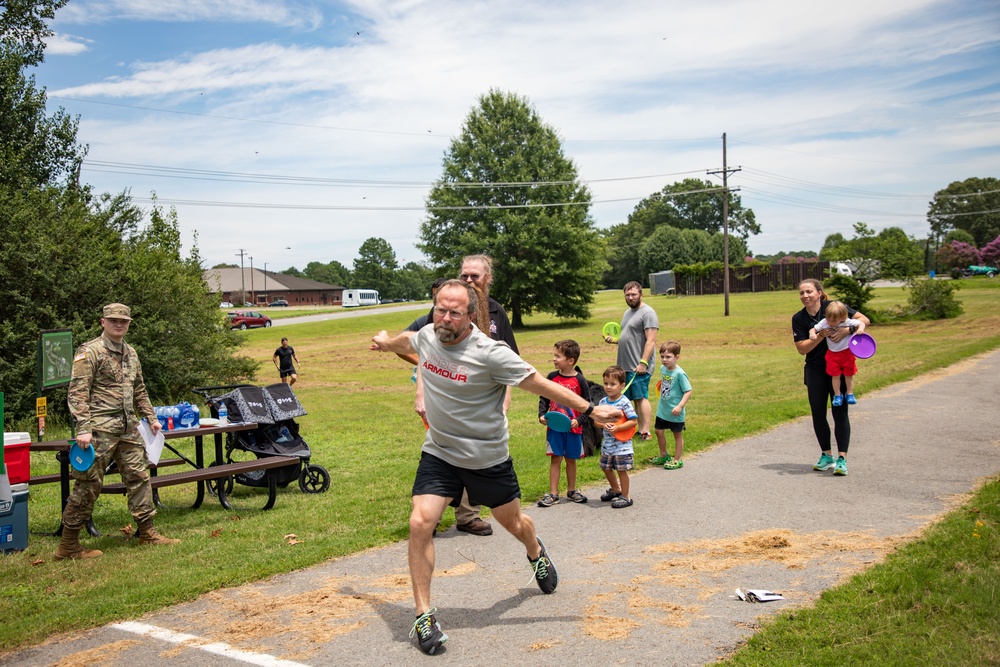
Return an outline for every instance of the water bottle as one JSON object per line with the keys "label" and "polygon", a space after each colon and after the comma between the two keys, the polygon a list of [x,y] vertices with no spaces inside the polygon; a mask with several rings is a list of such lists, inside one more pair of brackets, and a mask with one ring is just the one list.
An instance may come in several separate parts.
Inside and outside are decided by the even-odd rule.
{"label": "water bottle", "polygon": [[180,414],[180,428],[185,429],[189,429],[194,427],[194,414],[192,410],[192,406],[187,402],[182,402],[178,407]]}
{"label": "water bottle", "polygon": [[192,421],[192,427],[196,428],[200,426],[200,410],[197,405],[191,405]]}
{"label": "water bottle", "polygon": [[228,424],[228,412],[225,400],[219,404],[218,411],[219,424],[224,425]]}
{"label": "water bottle", "polygon": [[180,426],[179,411],[177,407],[167,407],[167,415],[168,430],[172,431]]}

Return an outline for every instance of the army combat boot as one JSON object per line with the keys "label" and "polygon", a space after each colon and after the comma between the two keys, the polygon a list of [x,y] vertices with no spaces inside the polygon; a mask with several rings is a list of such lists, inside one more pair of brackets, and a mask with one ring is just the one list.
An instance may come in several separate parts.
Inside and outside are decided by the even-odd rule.
{"label": "army combat boot", "polygon": [[55,560],[80,559],[87,559],[101,556],[103,552],[96,550],[90,550],[83,547],[79,541],[80,528],[72,529],[63,525],[60,542],[55,553]]}
{"label": "army combat boot", "polygon": [[171,545],[180,543],[179,539],[168,538],[159,534],[153,526],[152,519],[139,523],[138,534],[140,546],[149,544],[158,545]]}

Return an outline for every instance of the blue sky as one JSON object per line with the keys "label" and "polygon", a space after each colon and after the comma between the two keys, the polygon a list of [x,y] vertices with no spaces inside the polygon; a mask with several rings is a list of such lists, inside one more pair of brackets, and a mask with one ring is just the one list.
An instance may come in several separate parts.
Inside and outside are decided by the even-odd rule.
{"label": "blue sky", "polygon": [[851,235],[854,222],[864,221],[876,230],[897,225],[916,237],[927,236],[926,209],[935,191],[968,177],[1000,177],[1000,4],[993,0],[843,0],[834,6],[773,0],[696,3],[662,0],[651,2],[406,1],[336,2],[265,0],[73,0],[57,14],[45,62],[35,73],[51,104],[80,117],[79,140],[90,147],[82,177],[99,191],[129,191],[145,207],[153,191],[164,205],[176,206],[185,243],[197,242],[207,264],[237,262],[240,249],[270,271],[337,259],[350,267],[362,242],[373,235],[390,241],[400,262],[424,259],[416,247],[426,192],[441,173],[442,157],[480,95],[494,88],[524,96],[563,140],[563,149],[595,196],[591,214],[599,228],[623,222],[640,199],[673,182],[722,168],[722,134],[727,132],[730,181],[764,230],[748,243],[755,254],[819,249],[829,233]]}

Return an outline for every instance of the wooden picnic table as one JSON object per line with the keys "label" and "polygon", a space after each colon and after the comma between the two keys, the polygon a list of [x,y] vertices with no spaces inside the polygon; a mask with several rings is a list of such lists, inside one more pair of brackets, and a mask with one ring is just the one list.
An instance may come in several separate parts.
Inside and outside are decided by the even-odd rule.
{"label": "wooden picnic table", "polygon": [[[197,486],[197,495],[191,509],[198,509],[204,501],[206,484],[215,480],[212,491],[217,494],[221,505],[228,510],[233,509],[228,499],[226,479],[238,474],[261,470],[267,471],[299,461],[298,457],[280,456],[266,457],[254,460],[229,463],[225,463],[223,443],[225,434],[257,429],[258,423],[230,423],[225,425],[168,431],[163,431],[165,448],[176,454],[178,458],[162,459],[157,466],[150,467],[154,501],[158,506],[163,507],[159,500],[157,490],[162,487],[195,482]],[[30,445],[30,451],[55,451],[60,465],[59,475],[44,475],[29,479],[29,484],[36,484],[59,481],[61,489],[61,513],[65,508],[70,491],[69,439],[34,443]],[[177,450],[168,441],[183,438],[195,438],[195,457],[193,461]],[[271,509],[276,499],[277,487],[274,473],[268,472],[268,499],[262,510]],[[214,460],[206,467],[204,449],[204,438],[209,435],[213,436],[215,453]],[[123,482],[105,483],[101,493],[127,493]],[[159,468],[185,464],[191,465],[191,470],[161,475],[157,474]],[[87,528],[92,534],[99,535],[91,523]]]}

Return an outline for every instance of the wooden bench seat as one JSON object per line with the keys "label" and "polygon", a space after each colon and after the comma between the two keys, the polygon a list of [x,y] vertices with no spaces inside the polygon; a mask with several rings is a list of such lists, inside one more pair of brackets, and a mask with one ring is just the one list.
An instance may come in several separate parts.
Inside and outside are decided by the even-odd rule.
{"label": "wooden bench seat", "polygon": [[[180,484],[211,480],[236,475],[241,473],[284,466],[295,463],[300,460],[296,457],[274,456],[244,462],[240,462],[208,467],[200,469],[155,476],[151,478],[151,484],[153,488],[160,488]],[[124,494],[126,490],[123,482],[105,485],[101,493],[117,493]]]}
{"label": "wooden bench seat", "polygon": [[[29,485],[41,484],[59,482],[61,479],[61,473],[54,473],[52,474],[40,475],[32,477],[28,480]],[[151,465],[149,470],[156,470],[167,467],[179,465],[185,463],[184,459],[176,458],[170,459],[163,459],[156,465]],[[108,474],[117,474],[116,470]]]}

